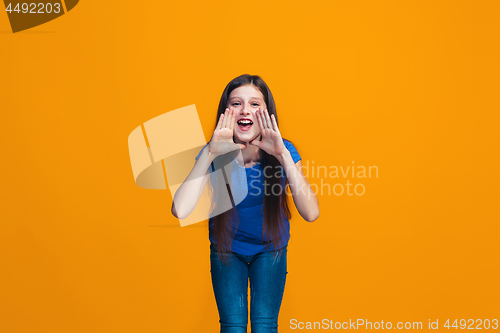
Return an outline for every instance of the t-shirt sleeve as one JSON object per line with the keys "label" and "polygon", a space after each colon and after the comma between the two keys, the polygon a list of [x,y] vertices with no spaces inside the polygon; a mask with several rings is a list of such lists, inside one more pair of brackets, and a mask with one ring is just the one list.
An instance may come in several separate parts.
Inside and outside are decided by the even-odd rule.
{"label": "t-shirt sleeve", "polygon": [[301,157],[298,152],[294,145],[289,141],[285,139],[283,139],[283,141],[285,145],[286,148],[290,151],[292,159],[293,159],[294,163],[297,163],[300,159],[301,161]]}

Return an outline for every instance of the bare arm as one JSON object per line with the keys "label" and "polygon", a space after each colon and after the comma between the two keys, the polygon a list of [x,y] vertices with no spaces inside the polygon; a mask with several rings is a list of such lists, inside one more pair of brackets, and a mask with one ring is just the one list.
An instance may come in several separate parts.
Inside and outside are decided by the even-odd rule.
{"label": "bare arm", "polygon": [[208,181],[209,175],[208,169],[215,156],[213,155],[209,156],[208,145],[203,150],[203,151],[190,173],[176,192],[172,204],[171,212],[176,218],[183,219],[187,217],[195,208]]}
{"label": "bare arm", "polygon": [[173,201],[171,211],[174,216],[180,219],[185,219],[191,214],[196,207],[210,176],[208,169],[213,160],[218,156],[237,149],[243,149],[247,147],[243,144],[235,144],[233,141],[233,133],[235,121],[235,111],[227,108],[225,113],[221,114],[217,125],[210,142],[205,148],[188,176],[176,192]]}
{"label": "bare arm", "polygon": [[295,165],[290,153],[287,149],[285,152],[277,156],[278,161],[280,162],[284,169],[286,174],[295,205],[299,213],[306,221],[311,222],[315,221],[319,216],[319,203],[316,195],[312,189],[304,174],[303,174],[301,161],[298,161]]}

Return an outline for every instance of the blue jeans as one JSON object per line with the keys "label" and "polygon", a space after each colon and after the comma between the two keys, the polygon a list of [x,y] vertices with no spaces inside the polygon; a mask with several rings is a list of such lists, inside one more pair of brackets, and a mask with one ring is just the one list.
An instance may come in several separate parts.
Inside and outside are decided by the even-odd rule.
{"label": "blue jeans", "polygon": [[278,317],[285,286],[287,271],[287,246],[277,251],[265,252],[254,255],[242,255],[231,252],[227,254],[221,254],[230,260],[229,265],[225,265],[220,259],[213,244],[210,253],[212,284],[220,318],[220,333],[246,333],[248,322],[248,280],[250,280],[251,295],[250,300],[250,320],[252,333],[265,333],[278,332]]}

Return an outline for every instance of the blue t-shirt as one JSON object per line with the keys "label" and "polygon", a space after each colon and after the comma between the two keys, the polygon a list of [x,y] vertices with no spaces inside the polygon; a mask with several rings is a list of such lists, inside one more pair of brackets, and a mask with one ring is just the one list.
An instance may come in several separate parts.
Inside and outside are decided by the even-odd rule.
{"label": "blue t-shirt", "polygon": [[[251,167],[245,168],[235,163],[241,172],[245,171],[248,192],[242,201],[238,201],[233,198],[237,206],[235,206],[239,221],[233,241],[231,251],[243,255],[254,255],[258,253],[266,251],[261,238],[263,227],[263,222],[264,176],[265,172],[269,177],[271,170],[264,170],[261,162]],[[294,163],[297,163],[301,158],[293,144],[287,140],[283,139],[284,145],[290,152]],[[288,243],[290,236],[290,225],[288,219],[283,214],[285,230],[282,234],[282,243],[284,247]],[[212,243],[217,243],[215,235],[212,231],[213,224],[212,217],[209,220],[209,238]],[[242,187],[245,184],[238,184],[238,179],[233,179],[233,185]],[[266,242],[267,238],[267,233],[265,231],[263,241]],[[238,190],[233,187],[231,192],[238,193]],[[205,146],[196,157],[198,160]],[[214,171],[213,162],[209,171]],[[237,226],[233,223],[233,231]],[[286,175],[283,168],[283,174],[286,179]]]}

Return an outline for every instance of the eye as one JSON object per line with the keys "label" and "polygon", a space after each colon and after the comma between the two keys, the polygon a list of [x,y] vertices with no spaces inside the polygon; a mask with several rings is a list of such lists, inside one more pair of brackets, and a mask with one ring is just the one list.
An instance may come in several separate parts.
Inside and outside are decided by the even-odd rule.
{"label": "eye", "polygon": [[259,106],[259,103],[253,102],[255,103],[251,103],[254,105]]}
{"label": "eye", "polygon": [[239,105],[239,102],[236,102],[231,105]]}

